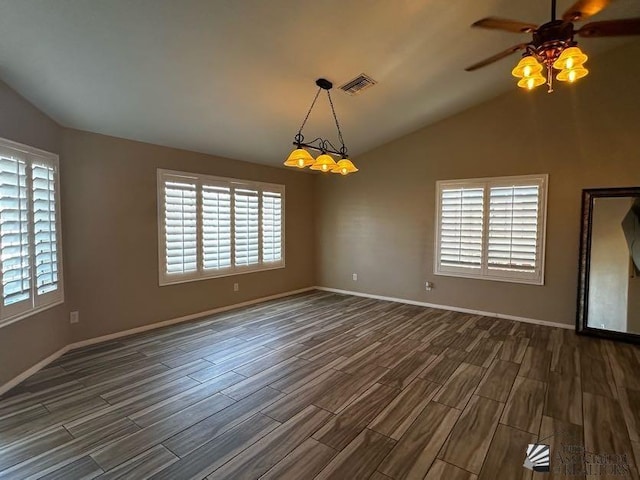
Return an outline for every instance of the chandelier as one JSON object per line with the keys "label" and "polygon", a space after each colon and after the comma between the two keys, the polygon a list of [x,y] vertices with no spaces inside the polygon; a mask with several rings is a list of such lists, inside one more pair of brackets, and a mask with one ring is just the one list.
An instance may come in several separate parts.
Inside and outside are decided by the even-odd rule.
{"label": "chandelier", "polygon": [[[340,127],[335,111],[330,92],[333,86],[332,82],[322,78],[315,82],[318,87],[317,91],[309,109],[295,137],[293,143],[296,147],[291,153],[284,163],[285,166],[303,169],[308,167],[312,170],[319,171],[325,173],[329,172],[344,175],[359,171],[349,158]],[[334,146],[328,139],[323,139],[319,137],[306,143],[302,131],[311,113],[322,90],[326,91],[328,100],[335,123],[339,140],[341,145],[339,149]],[[307,150],[313,150],[321,153],[315,160]],[[339,158],[338,162],[332,157],[335,156]]]}

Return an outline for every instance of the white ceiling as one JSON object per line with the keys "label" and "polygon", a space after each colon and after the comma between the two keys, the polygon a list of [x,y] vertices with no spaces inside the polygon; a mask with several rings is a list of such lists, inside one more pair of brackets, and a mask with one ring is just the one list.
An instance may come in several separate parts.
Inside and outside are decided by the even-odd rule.
{"label": "white ceiling", "polygon": [[[338,86],[363,72],[380,82],[355,98],[334,90],[334,101],[348,147],[353,157],[389,140],[481,102],[515,86],[510,71],[518,55],[471,74],[464,71],[464,67],[528,38],[522,35],[468,28],[475,20],[491,15],[542,23],[549,21],[549,3],[538,0],[315,0],[0,0],[0,77],[61,124],[79,129],[279,166],[291,148],[291,142],[315,92],[314,79],[325,76]],[[305,130],[308,139],[323,135],[335,139],[327,102],[319,102]],[[593,20],[640,16],[639,0],[618,0]],[[619,40],[593,39],[580,42],[589,55],[618,44]],[[558,0],[560,12],[574,1]]]}

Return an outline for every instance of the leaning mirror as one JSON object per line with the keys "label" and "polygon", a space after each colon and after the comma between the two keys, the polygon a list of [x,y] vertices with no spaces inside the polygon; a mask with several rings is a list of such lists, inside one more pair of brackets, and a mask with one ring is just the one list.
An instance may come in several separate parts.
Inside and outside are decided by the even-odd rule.
{"label": "leaning mirror", "polygon": [[634,188],[591,189],[583,190],[581,245],[577,324],[576,330],[580,333],[590,334],[603,337],[640,343],[640,187]]}

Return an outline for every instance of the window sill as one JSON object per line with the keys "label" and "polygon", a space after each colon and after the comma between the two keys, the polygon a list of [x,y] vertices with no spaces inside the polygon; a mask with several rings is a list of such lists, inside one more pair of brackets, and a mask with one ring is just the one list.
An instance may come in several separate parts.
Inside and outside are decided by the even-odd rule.
{"label": "window sill", "polygon": [[504,283],[511,283],[524,284],[536,286],[544,286],[544,277],[540,278],[528,279],[513,277],[505,277],[485,275],[477,275],[454,272],[446,272],[438,271],[433,274],[439,276],[463,278],[479,280],[503,282]]}
{"label": "window sill", "polygon": [[0,320],[0,328],[5,327],[13,323],[23,320],[32,316],[43,312],[56,306],[60,305],[64,303],[64,298],[53,303],[43,306],[37,308],[14,316],[9,318]]}
{"label": "window sill", "polygon": [[283,262],[282,264],[266,267],[236,271],[222,274],[204,276],[181,278],[176,277],[175,280],[164,279],[160,278],[159,283],[160,287],[193,282],[209,280],[226,277],[242,275],[252,273],[257,273],[261,272],[282,269],[286,268]]}

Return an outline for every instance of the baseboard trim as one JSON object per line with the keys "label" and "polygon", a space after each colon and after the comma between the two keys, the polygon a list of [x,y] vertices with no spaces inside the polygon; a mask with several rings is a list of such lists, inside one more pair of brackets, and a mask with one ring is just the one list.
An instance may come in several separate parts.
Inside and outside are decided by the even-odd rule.
{"label": "baseboard trim", "polygon": [[46,366],[67,352],[76,349],[135,334],[193,320],[215,314],[247,306],[315,290],[317,287],[307,287],[300,289],[294,290],[220,307],[163,321],[146,325],[139,327],[72,343],[67,345],[7,382],[0,387],[0,396]]}
{"label": "baseboard trim", "polygon": [[10,380],[1,386],[0,387],[0,395],[2,395],[23,381],[63,355],[69,350],[69,345],[67,345],[47,357]]}
{"label": "baseboard trim", "polygon": [[305,288],[281,293],[220,307],[159,322],[118,332],[73,343],[69,345],[69,350],[76,349],[115,339],[139,333],[164,327],[197,319],[211,315],[251,305],[310,291],[315,289],[315,287],[307,287]]}
{"label": "baseboard trim", "polygon": [[527,323],[573,330],[575,326],[566,324],[559,323],[517,316],[511,315],[452,306],[442,305],[394,297],[385,296],[353,291],[331,288],[330,287],[316,286],[315,289],[323,291],[369,298],[407,304],[426,307],[472,314],[517,321]]}

